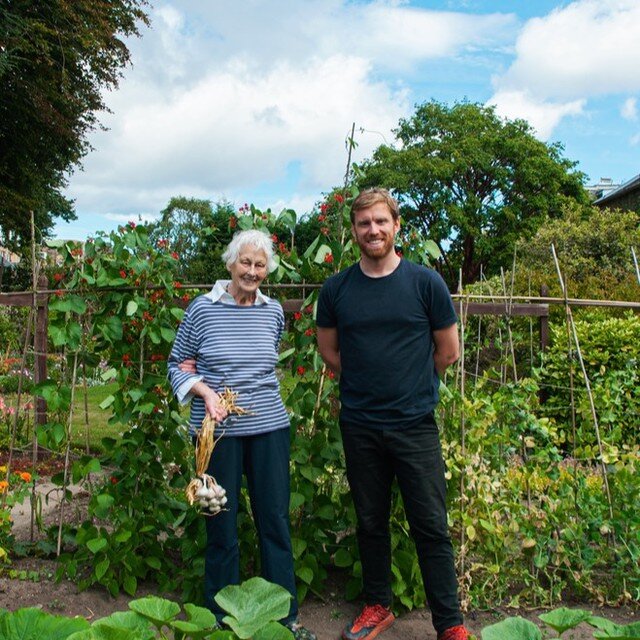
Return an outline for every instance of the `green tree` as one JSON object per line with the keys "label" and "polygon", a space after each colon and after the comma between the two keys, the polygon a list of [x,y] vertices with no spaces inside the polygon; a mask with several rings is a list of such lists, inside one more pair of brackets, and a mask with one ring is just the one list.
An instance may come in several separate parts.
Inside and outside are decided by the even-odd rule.
{"label": "green tree", "polygon": [[547,284],[552,295],[562,295],[551,250],[554,245],[570,297],[634,300],[638,298],[639,287],[634,270],[632,247],[640,247],[640,215],[631,211],[612,210],[574,204],[566,207],[561,218],[552,221],[540,228],[534,236],[520,240],[518,244],[519,267],[517,274],[521,292],[528,285],[522,281],[525,275],[536,291],[541,284]]}
{"label": "green tree", "polygon": [[122,68],[130,61],[130,53],[122,38],[138,34],[138,24],[148,22],[143,8],[147,0],[90,0],[33,2],[29,0],[0,0],[0,23],[2,27],[0,52],[0,242],[18,249],[30,235],[29,210],[35,211],[37,231],[46,236],[56,218],[74,219],[73,203],[62,195],[67,173],[77,166],[89,149],[87,134],[98,126],[97,113],[106,109],[103,90],[117,88]]}
{"label": "green tree", "polygon": [[360,187],[379,186],[390,188],[399,199],[403,218],[408,225],[418,229],[434,240],[442,253],[440,267],[451,286],[457,282],[460,268],[464,284],[477,280],[482,265],[486,274],[496,273],[502,265],[510,265],[514,245],[519,237],[532,235],[547,218],[559,216],[568,198],[587,203],[587,195],[582,185],[583,175],[574,170],[575,163],[563,158],[561,144],[547,144],[536,139],[530,126],[523,120],[504,120],[496,115],[494,108],[465,102],[448,106],[434,101],[419,105],[412,117],[401,120],[396,130],[397,146],[381,145],[361,168]]}
{"label": "green tree", "polygon": [[227,272],[221,261],[222,251],[233,235],[232,218],[236,216],[234,206],[224,200],[213,205],[209,200],[179,196],[172,198],[161,212],[160,220],[150,227],[150,236],[153,242],[165,245],[176,254],[180,264],[177,276],[190,283],[210,283],[219,278],[227,277]]}

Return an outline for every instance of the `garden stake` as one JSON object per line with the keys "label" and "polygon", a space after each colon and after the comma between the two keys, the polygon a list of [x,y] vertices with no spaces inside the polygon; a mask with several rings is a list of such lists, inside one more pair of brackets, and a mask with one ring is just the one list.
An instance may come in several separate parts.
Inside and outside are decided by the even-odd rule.
{"label": "garden stake", "polygon": [[[30,213],[31,248],[32,256],[32,288],[33,294],[30,315],[33,325],[34,352],[36,351],[37,339],[36,341],[37,327],[37,292],[38,278],[36,256],[35,229],[35,221],[33,209]],[[38,444],[36,428],[38,400],[34,390],[34,425],[32,443],[32,477],[34,476],[37,463],[38,451]],[[30,503],[30,541],[33,542],[35,533],[35,511],[37,500],[35,482],[33,482]],[[26,357],[26,343],[23,357]]]}
{"label": "garden stake", "polygon": [[[603,481],[605,489],[611,521],[613,521],[613,514],[612,501],[608,482],[606,466],[604,458],[604,454],[596,410],[590,383],[582,355],[578,337],[570,306],[566,304],[566,311],[571,327],[576,349],[587,391],[599,450]],[[552,243],[551,247],[558,276],[563,293],[566,297],[567,293],[560,268],[554,245]],[[610,535],[614,537],[613,530]]]}
{"label": "garden stake", "polygon": [[637,257],[635,251],[635,249],[632,245],[631,250],[632,256],[635,268],[636,275],[638,280],[639,285],[640,283],[640,269],[639,269]]}
{"label": "garden stake", "polygon": [[[464,334],[465,328],[465,318],[468,307],[461,305],[460,322],[460,377],[460,392],[461,396],[460,415],[460,425],[461,451],[462,461],[460,479],[460,510],[461,522],[464,523],[464,513],[465,507],[464,503],[465,489],[465,468],[466,442],[465,437],[466,433],[465,414],[465,342]],[[465,561],[466,557],[465,546],[466,530],[464,524],[461,526],[460,539],[460,560],[461,574],[464,575],[465,571]],[[462,284],[462,270],[460,270],[460,290],[461,292]]]}
{"label": "garden stake", "polygon": [[[478,314],[478,330],[476,350],[476,359],[474,377],[474,386],[477,386],[478,382],[479,370],[479,365],[481,346],[481,335],[482,319],[482,315]],[[480,275],[481,291],[483,287],[483,266],[481,263],[480,268]]]}
{"label": "garden stake", "polygon": [[60,502],[57,543],[56,556],[59,557],[61,553],[62,531],[63,525],[64,505],[67,499],[67,484],[69,473],[69,467],[70,457],[72,424],[75,392],[77,377],[78,351],[76,349],[74,356],[71,385],[71,396],[69,414],[67,425],[64,468],[62,490],[62,496]]}
{"label": "garden stake", "polygon": [[[506,316],[507,330],[509,349],[511,355],[513,371],[514,382],[518,382],[517,370],[516,366],[515,355],[511,325],[511,317],[512,297],[507,297],[508,301],[505,306]],[[507,296],[506,286],[503,268],[501,266],[501,281],[504,295]]]}

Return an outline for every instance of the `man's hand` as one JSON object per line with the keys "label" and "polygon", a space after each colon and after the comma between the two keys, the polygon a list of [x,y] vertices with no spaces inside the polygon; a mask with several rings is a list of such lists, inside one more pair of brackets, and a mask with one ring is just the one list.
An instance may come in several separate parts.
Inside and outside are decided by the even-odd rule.
{"label": "man's hand", "polygon": [[189,358],[178,364],[178,368],[183,372],[187,373],[196,374],[197,372],[196,364],[196,360],[192,358]]}

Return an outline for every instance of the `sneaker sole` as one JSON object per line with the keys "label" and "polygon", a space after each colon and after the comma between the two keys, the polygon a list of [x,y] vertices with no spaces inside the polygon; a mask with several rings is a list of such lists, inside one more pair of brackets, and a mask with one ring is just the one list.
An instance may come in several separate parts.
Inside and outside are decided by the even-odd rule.
{"label": "sneaker sole", "polygon": [[[371,640],[387,629],[392,626],[395,621],[395,617],[393,615],[383,621],[367,635],[355,639],[356,640]],[[341,636],[342,640],[354,640],[354,638],[348,636],[343,632]]]}

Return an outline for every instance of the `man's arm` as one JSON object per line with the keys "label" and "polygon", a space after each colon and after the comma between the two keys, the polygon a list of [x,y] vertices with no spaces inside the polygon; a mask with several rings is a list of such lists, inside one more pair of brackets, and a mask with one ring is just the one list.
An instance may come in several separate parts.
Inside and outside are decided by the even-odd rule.
{"label": "man's arm", "polygon": [[337,328],[329,328],[317,327],[317,338],[318,348],[321,356],[326,365],[334,372],[339,374],[341,370],[341,364]]}
{"label": "man's arm", "polygon": [[433,331],[433,339],[435,347],[434,354],[434,361],[437,372],[441,377],[449,366],[459,359],[459,341],[457,323],[450,326],[439,330]]}

